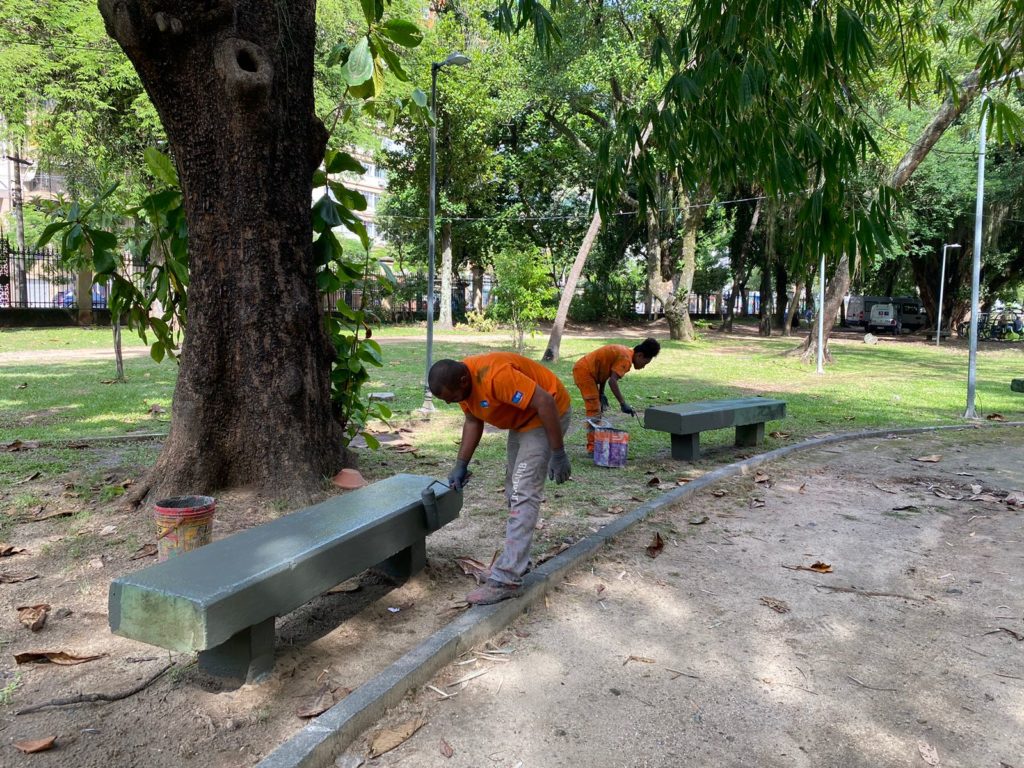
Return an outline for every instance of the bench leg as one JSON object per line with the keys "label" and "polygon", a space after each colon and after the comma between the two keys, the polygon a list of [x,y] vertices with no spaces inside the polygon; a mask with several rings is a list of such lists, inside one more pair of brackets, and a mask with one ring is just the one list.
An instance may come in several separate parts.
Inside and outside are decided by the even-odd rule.
{"label": "bench leg", "polygon": [[739,426],[736,427],[736,435],[735,446],[746,447],[756,446],[762,444],[764,439],[764,431],[765,425],[763,422],[754,424]]}
{"label": "bench leg", "polygon": [[377,571],[396,584],[403,583],[426,567],[426,554],[425,539],[421,539],[376,566],[372,569]]}
{"label": "bench leg", "polygon": [[699,432],[687,435],[671,434],[671,454],[672,458],[677,460],[696,461],[699,457],[700,452],[699,445]]}
{"label": "bench leg", "polygon": [[198,653],[199,668],[214,676],[245,680],[250,683],[259,682],[272,672],[274,664],[275,630],[275,620],[271,617],[258,624],[242,630],[220,645],[204,651]]}

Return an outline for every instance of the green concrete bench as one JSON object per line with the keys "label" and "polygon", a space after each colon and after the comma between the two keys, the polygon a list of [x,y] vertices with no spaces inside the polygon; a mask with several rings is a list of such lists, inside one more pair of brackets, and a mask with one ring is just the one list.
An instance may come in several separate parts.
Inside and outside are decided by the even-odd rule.
{"label": "green concrete bench", "polygon": [[1011,382],[1011,390],[1015,392],[1024,392],[1024,379],[1013,379]]}
{"label": "green concrete bench", "polygon": [[438,482],[431,486],[436,495],[436,505],[425,504],[422,493],[435,478],[400,474],[203,546],[195,550],[116,579],[110,585],[108,600],[110,629],[116,634],[178,652],[198,652],[200,667],[214,675],[256,681],[273,671],[276,617],[287,614],[336,585],[374,566],[396,582],[405,580],[426,566],[425,536],[458,517],[463,495]]}
{"label": "green concrete bench", "polygon": [[696,461],[699,457],[699,434],[704,431],[732,427],[736,427],[736,446],[754,446],[763,442],[765,421],[785,418],[787,404],[783,401],[756,397],[742,399],[701,401],[669,406],[653,406],[645,409],[644,424],[646,428],[671,433],[671,457],[678,460]]}

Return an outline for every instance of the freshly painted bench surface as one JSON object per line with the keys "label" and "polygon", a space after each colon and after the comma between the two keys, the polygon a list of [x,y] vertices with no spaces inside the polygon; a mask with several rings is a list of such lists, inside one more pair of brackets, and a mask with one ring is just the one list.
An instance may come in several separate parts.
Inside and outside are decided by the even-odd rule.
{"label": "freshly painted bench surface", "polygon": [[1024,392],[1024,379],[1013,379],[1011,382],[1011,390],[1017,392]]}
{"label": "freshly painted bench surface", "polygon": [[736,427],[736,446],[753,446],[763,442],[765,421],[785,418],[786,412],[786,401],[754,397],[730,400],[711,400],[664,406],[653,406],[645,409],[644,424],[646,428],[671,433],[673,459],[693,461],[699,458],[699,434],[703,431],[732,427]]}
{"label": "freshly painted bench surface", "polygon": [[[426,476],[400,474],[217,541],[190,552],[121,577],[111,583],[108,599],[110,629],[116,634],[175,651],[198,651],[200,666],[213,674],[256,680],[272,671],[274,652],[274,618],[288,613],[334,586],[374,565],[399,582],[425,567],[425,536],[458,517],[463,495]],[[423,492],[429,485],[436,494],[436,505],[425,504]]]}

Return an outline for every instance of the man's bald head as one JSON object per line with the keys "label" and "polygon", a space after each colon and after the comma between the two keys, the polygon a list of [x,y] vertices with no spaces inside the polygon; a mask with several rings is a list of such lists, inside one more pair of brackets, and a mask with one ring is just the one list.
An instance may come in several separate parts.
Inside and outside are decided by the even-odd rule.
{"label": "man's bald head", "polygon": [[464,363],[449,359],[442,359],[433,364],[428,375],[428,385],[432,394],[448,403],[460,402],[468,398],[472,388],[470,370]]}

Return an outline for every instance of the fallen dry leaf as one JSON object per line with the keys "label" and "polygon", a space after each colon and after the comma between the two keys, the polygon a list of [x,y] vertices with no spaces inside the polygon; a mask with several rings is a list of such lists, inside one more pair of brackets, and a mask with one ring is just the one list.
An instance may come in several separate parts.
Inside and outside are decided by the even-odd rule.
{"label": "fallen dry leaf", "polygon": [[770,478],[767,474],[762,471],[758,470],[755,474],[753,479],[754,483],[770,483]]}
{"label": "fallen dry leaf", "polygon": [[387,728],[377,732],[370,740],[370,757],[375,758],[401,745],[419,730],[426,722],[420,718],[416,718],[393,728]]}
{"label": "fallen dry leaf", "polygon": [[727,495],[727,491],[723,489],[716,489],[712,491],[712,495],[716,497],[722,497]]}
{"label": "fallen dry leaf", "polygon": [[106,656],[106,654],[99,654],[87,656],[81,656],[64,651],[32,651],[16,654],[14,657],[17,664],[30,663],[51,663],[63,666],[69,666],[89,662]]}
{"label": "fallen dry leaf", "polygon": [[[456,558],[456,562],[462,570],[465,575],[473,576],[478,585],[486,582],[489,575],[490,568],[474,558],[468,557]],[[492,557],[492,565],[494,560]]]}
{"label": "fallen dry leaf", "polygon": [[791,433],[779,431],[774,431],[769,433],[769,436],[776,439],[784,439],[789,437]]}
{"label": "fallen dry leaf", "polygon": [[49,750],[54,747],[57,736],[52,736],[46,738],[14,742],[13,746],[23,753],[28,754],[37,753]]}
{"label": "fallen dry leaf", "polygon": [[820,573],[833,573],[831,565],[825,563],[820,561],[817,561],[810,566],[800,565],[782,565],[783,568],[794,570],[799,570]]}
{"label": "fallen dry leaf", "polygon": [[166,409],[160,405],[155,403],[149,406],[147,413],[153,416],[161,415],[166,413]]}
{"label": "fallen dry leaf", "polygon": [[750,503],[750,508],[757,508],[764,507],[765,503],[764,499],[756,498],[751,498]]}
{"label": "fallen dry leaf", "polygon": [[710,518],[706,515],[702,515],[704,516],[694,517],[689,519],[688,522],[691,525],[700,525],[706,523]]}
{"label": "fallen dry leaf", "polygon": [[48,604],[38,604],[29,606],[21,606],[17,607],[19,622],[31,631],[39,631],[45,625],[51,606]]}
{"label": "fallen dry leaf", "polygon": [[562,542],[562,543],[550,549],[543,553],[535,559],[535,564],[538,565],[556,556],[569,549],[570,544],[566,542]]}
{"label": "fallen dry leaf", "polygon": [[647,485],[652,487],[660,484],[661,482],[657,476],[653,476],[647,481]]}
{"label": "fallen dry leaf", "polygon": [[18,583],[39,578],[39,574],[21,571],[0,571],[0,584],[9,583]]}
{"label": "fallen dry leaf", "polygon": [[156,544],[152,543],[148,543],[143,545],[134,553],[128,558],[132,561],[149,557],[156,556],[158,553],[158,548]]}
{"label": "fallen dry leaf", "polygon": [[[32,515],[26,517],[25,520],[35,522],[57,518],[70,516],[74,514],[74,512],[70,510],[58,510],[49,513]],[[44,508],[43,506],[37,511],[41,513]]]}
{"label": "fallen dry leaf", "polygon": [[802,494],[806,493],[806,481],[799,486],[798,491],[798,492]]}
{"label": "fallen dry leaf", "polygon": [[439,745],[439,750],[441,755],[446,758],[451,758],[454,754],[454,750],[450,744],[446,740],[442,738]]}
{"label": "fallen dry leaf", "polygon": [[296,715],[301,718],[309,718],[318,716],[332,707],[351,693],[351,689],[338,686],[333,686],[325,682],[307,701],[296,710]]}
{"label": "fallen dry leaf", "polygon": [[655,532],[654,536],[650,544],[646,547],[646,552],[649,557],[654,558],[658,557],[664,549],[664,542],[659,532]]}
{"label": "fallen dry leaf", "polygon": [[102,556],[101,557],[95,558],[89,561],[88,565],[92,568],[97,569],[102,569],[105,565]]}
{"label": "fallen dry leaf", "polygon": [[939,757],[936,749],[925,741],[919,739],[918,744],[918,749],[923,760],[930,766],[939,766]]}
{"label": "fallen dry leaf", "polygon": [[679,477],[681,478],[677,478],[676,483],[679,487],[687,484],[691,482],[691,478]]}
{"label": "fallen dry leaf", "polygon": [[972,494],[979,494],[983,492],[983,487],[979,484],[972,484],[970,487]]}
{"label": "fallen dry leaf", "polygon": [[604,584],[598,584],[596,588],[596,594],[599,595],[607,588]]}
{"label": "fallen dry leaf", "polygon": [[350,580],[333,587],[326,591],[324,594],[335,594],[352,593],[360,591],[362,589],[362,585],[358,581]]}
{"label": "fallen dry leaf", "polygon": [[940,498],[951,500],[962,500],[964,496],[955,496],[944,491],[940,489],[933,489],[934,495]]}
{"label": "fallen dry leaf", "polygon": [[770,597],[762,596],[759,601],[764,605],[781,614],[789,613],[790,609],[787,603],[783,600]]}
{"label": "fallen dry leaf", "polygon": [[1002,500],[990,493],[981,493],[970,496],[970,501],[979,501],[991,503],[998,503]]}
{"label": "fallen dry leaf", "polygon": [[992,413],[984,417],[988,420],[995,421],[1006,421],[1005,417],[1001,414],[997,413]]}
{"label": "fallen dry leaf", "polygon": [[623,506],[618,505],[607,508],[608,513],[613,514],[621,514],[625,511]]}
{"label": "fallen dry leaf", "polygon": [[895,489],[883,486],[876,483],[872,483],[873,486],[879,490],[891,494],[898,494],[898,491]]}
{"label": "fallen dry leaf", "polygon": [[928,455],[914,458],[913,460],[918,462],[929,463],[939,463],[942,459],[942,455],[938,454],[931,454],[933,455]]}
{"label": "fallen dry leaf", "polygon": [[23,441],[15,439],[14,441],[7,443],[2,446],[3,450],[9,452],[15,452],[34,449],[38,447],[38,441]]}
{"label": "fallen dry leaf", "polygon": [[1004,500],[1005,503],[1012,506],[1024,506],[1024,494],[1018,491],[1013,491],[1008,494]]}
{"label": "fallen dry leaf", "polygon": [[6,557],[25,552],[24,548],[6,544],[0,543],[0,557]]}
{"label": "fallen dry leaf", "polygon": [[15,386],[15,389],[22,390],[20,389],[25,389],[29,386],[27,382],[23,382]]}

